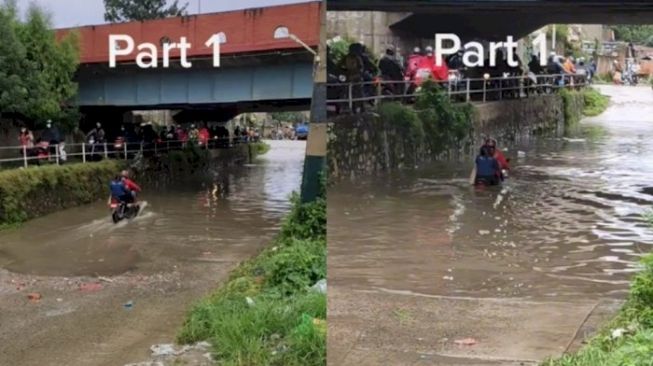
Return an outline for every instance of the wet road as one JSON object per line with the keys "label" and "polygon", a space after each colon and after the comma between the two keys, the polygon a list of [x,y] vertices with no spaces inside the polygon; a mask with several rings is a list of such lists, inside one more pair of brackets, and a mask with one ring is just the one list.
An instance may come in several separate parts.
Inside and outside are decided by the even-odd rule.
{"label": "wet road", "polygon": [[[146,190],[140,198],[147,203],[142,214],[135,220],[114,225],[104,202],[64,211],[31,221],[17,229],[0,232],[0,365],[117,365],[145,360],[153,343],[173,341],[189,305],[219,285],[238,263],[250,257],[271,241],[289,207],[289,194],[299,189],[306,144],[302,142],[270,140],[271,150],[252,164],[211,172],[203,177],[190,178],[159,190]],[[85,290],[85,283],[98,283],[97,276],[107,277],[98,290]],[[28,292],[38,292],[43,296],[40,302],[27,302]],[[122,305],[129,302],[135,304],[128,310]]]}
{"label": "wet road", "polygon": [[353,184],[344,183],[330,189],[328,198],[329,274],[330,285],[346,289],[453,296],[499,298],[506,297],[558,299],[623,297],[628,287],[628,277],[636,270],[639,257],[653,248],[653,232],[642,217],[653,205],[653,95],[650,88],[617,88],[608,86],[603,89],[612,96],[612,107],[601,116],[585,119],[579,131],[573,137],[532,141],[528,146],[508,146],[506,154],[512,158],[513,172],[505,185],[477,192],[467,184],[472,162],[437,163],[411,172],[401,172]]}

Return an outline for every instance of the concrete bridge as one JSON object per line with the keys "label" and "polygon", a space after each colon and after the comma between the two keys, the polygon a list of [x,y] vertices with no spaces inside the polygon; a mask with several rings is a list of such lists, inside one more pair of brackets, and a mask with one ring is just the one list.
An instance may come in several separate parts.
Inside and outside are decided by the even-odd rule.
{"label": "concrete bridge", "polygon": [[[79,86],[79,105],[84,110],[109,110],[122,111],[140,109],[187,109],[200,113],[204,111],[219,119],[221,113],[224,119],[241,112],[301,108],[308,109],[313,90],[313,55],[296,42],[283,34],[292,33],[313,49],[319,45],[319,1],[300,4],[251,9],[140,22],[131,22],[58,30],[59,37],[74,31],[80,35],[81,43],[80,67],[77,74]],[[145,42],[155,44],[159,55],[163,55],[163,44],[178,41],[184,36],[192,46],[187,53],[188,60],[193,64],[192,68],[181,68],[179,49],[170,52],[170,68],[159,68],[143,69],[135,64],[138,51],[117,58],[117,67],[109,68],[109,35],[126,34],[133,38],[136,46]],[[221,64],[219,68],[213,67],[213,48],[206,45],[207,40],[217,33],[220,40]]]}
{"label": "concrete bridge", "polygon": [[349,10],[400,12],[411,12],[408,16],[391,26],[394,30],[408,32],[421,38],[431,38],[435,33],[452,32],[463,38],[483,37],[489,40],[496,39],[505,39],[506,34],[521,37],[547,24],[563,24],[567,23],[580,24],[644,24],[651,23],[653,18],[653,2],[646,0],[578,0],[572,1],[554,0],[342,0],[329,0],[328,11]]}

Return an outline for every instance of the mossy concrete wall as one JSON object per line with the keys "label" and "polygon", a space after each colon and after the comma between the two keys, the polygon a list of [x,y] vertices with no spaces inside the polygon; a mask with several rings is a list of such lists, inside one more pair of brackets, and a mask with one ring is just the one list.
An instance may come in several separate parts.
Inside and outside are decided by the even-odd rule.
{"label": "mossy concrete wall", "polygon": [[[467,153],[472,151],[452,151],[439,156],[432,156],[424,152],[428,149],[411,142],[402,130],[380,120],[379,116],[373,113],[367,113],[358,115],[337,117],[329,125],[328,163],[329,173],[329,181],[333,182],[343,178],[372,174],[376,172],[410,167],[454,154]],[[526,139],[540,135],[559,135],[563,133],[567,124],[580,120],[584,105],[582,93],[572,92],[563,98],[558,94],[533,97],[525,99],[493,102],[474,105],[472,141],[461,142],[461,146],[477,146],[485,137],[490,136],[498,140],[500,144]]]}
{"label": "mossy concrete wall", "polygon": [[247,163],[266,150],[263,146],[256,144],[242,144],[230,149],[212,150],[191,149],[182,151],[175,151],[155,157],[149,157],[136,161],[109,160],[84,164],[80,163],[59,166],[55,165],[0,171],[0,226],[17,223],[65,209],[106,199],[108,195],[108,182],[124,168],[129,167],[134,173],[137,180],[143,185],[151,185],[156,182],[168,181],[203,171],[212,166],[227,166]]}
{"label": "mossy concrete wall", "polygon": [[100,198],[107,198],[107,182],[126,165],[120,161],[104,161],[95,163],[58,166],[31,167],[26,169],[14,169],[0,172],[0,225],[17,223],[64,209],[96,201]]}

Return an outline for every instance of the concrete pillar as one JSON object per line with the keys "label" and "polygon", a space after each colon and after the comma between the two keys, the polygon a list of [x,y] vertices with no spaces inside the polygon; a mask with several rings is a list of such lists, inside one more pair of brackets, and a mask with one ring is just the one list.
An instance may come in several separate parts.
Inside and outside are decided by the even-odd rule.
{"label": "concrete pillar", "polygon": [[326,99],[326,62],[327,58],[326,51],[326,0],[320,3],[320,43],[318,47],[318,53],[319,59],[315,66],[313,95],[311,103],[310,124],[310,128],[307,143],[301,191],[301,198],[302,202],[310,202],[315,200],[319,193],[321,176],[326,173],[327,126]]}

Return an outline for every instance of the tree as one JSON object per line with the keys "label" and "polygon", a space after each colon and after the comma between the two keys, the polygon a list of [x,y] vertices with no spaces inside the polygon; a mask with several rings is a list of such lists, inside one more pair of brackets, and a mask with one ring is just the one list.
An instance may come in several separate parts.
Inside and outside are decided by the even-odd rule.
{"label": "tree", "polygon": [[648,46],[653,46],[653,25],[616,25],[611,28],[614,30],[616,39],[621,41],[632,42],[638,44],[644,44]]}
{"label": "tree", "polygon": [[77,121],[68,119],[70,106],[74,104],[74,99],[77,94],[78,86],[73,79],[79,63],[79,41],[77,33],[71,33],[65,38],[58,41],[52,28],[48,16],[35,5],[31,5],[28,11],[26,21],[19,29],[18,34],[25,48],[30,76],[26,81],[30,94],[27,105],[27,109],[24,114],[29,118],[37,122],[37,125],[43,125],[48,118],[68,127]]}
{"label": "tree", "polygon": [[26,110],[28,95],[29,95],[25,79],[29,75],[26,69],[27,63],[25,48],[18,38],[18,28],[19,24],[16,20],[16,8],[10,2],[0,6],[0,51],[0,117],[3,113],[10,113],[19,114]]}
{"label": "tree", "polygon": [[10,113],[19,116],[36,127],[43,126],[48,118],[60,123],[62,127],[71,127],[77,124],[78,119],[77,108],[74,103],[77,93],[77,85],[73,80],[79,62],[78,37],[74,32],[60,40],[56,39],[55,33],[51,28],[48,16],[35,6],[31,6],[24,23],[19,21],[14,7],[10,3],[0,7],[0,81],[0,113]]}
{"label": "tree", "polygon": [[164,18],[169,17],[181,16],[185,14],[188,3],[180,7],[179,0],[170,1],[166,0],[104,0],[105,10],[105,20],[111,22],[139,21]]}
{"label": "tree", "polygon": [[306,116],[300,112],[274,112],[270,114],[271,120],[282,123],[301,123],[307,120]]}

